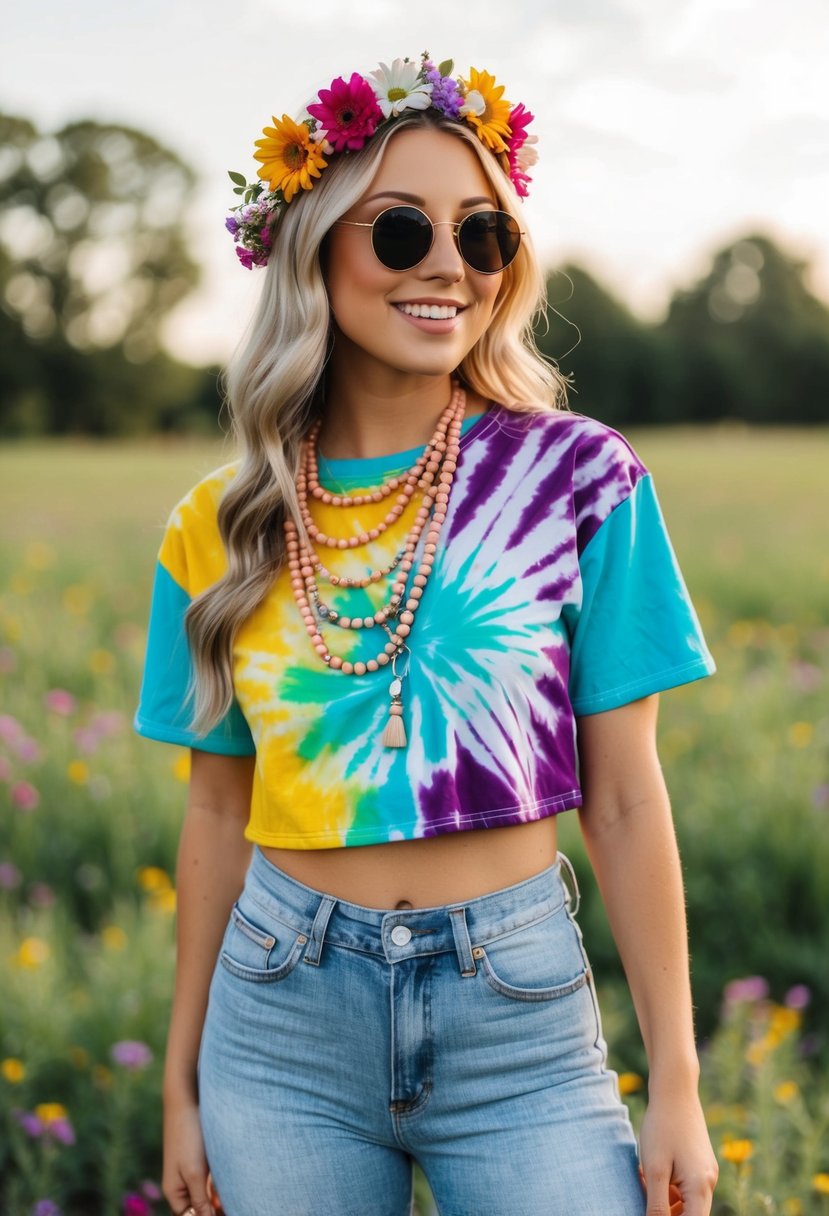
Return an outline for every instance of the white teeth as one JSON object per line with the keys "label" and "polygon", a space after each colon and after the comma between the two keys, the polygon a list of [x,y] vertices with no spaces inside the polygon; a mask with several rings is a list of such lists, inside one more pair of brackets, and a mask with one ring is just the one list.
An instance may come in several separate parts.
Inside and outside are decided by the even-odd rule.
{"label": "white teeth", "polygon": [[447,319],[455,317],[458,311],[456,306],[443,306],[423,304],[413,304],[403,303],[395,305],[403,312],[412,316],[433,319]]}

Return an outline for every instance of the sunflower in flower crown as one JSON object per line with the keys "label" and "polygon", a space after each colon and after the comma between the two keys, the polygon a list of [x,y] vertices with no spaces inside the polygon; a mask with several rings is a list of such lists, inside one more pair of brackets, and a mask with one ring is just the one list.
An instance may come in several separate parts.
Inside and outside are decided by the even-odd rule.
{"label": "sunflower in flower crown", "polygon": [[503,97],[505,90],[489,72],[470,67],[468,78],[454,77],[451,59],[435,65],[425,51],[419,61],[398,58],[365,75],[355,72],[348,78],[339,77],[310,104],[299,122],[285,114],[263,130],[263,138],[256,141],[254,159],[259,162],[258,181],[248,184],[242,174],[230,172],[235,192],[245,199],[224,222],[236,242],[238,259],[248,268],[267,264],[273,237],[273,219],[300,191],[310,191],[329,163],[328,156],[358,152],[376,132],[408,110],[436,109],[441,115],[470,125],[484,145],[498,158],[520,198],[527,197],[528,169],[537,161],[536,137],[526,131],[533,116],[522,103],[514,106]]}

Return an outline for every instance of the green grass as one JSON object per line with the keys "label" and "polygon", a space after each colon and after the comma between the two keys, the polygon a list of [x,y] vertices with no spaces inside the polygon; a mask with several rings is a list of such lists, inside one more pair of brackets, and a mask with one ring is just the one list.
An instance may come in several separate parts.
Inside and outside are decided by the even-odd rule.
{"label": "green grass", "polygon": [[[184,800],[182,752],[135,738],[129,726],[140,678],[153,563],[168,511],[196,480],[231,454],[219,443],[175,441],[144,443],[23,443],[0,450],[4,510],[0,518],[0,866],[16,865],[20,880],[0,884],[0,1211],[27,1216],[36,1200],[52,1196],[69,1216],[110,1216],[123,1210],[124,1195],[160,1177],[160,1070],[172,983],[172,875]],[[829,933],[829,520],[825,491],[829,432],[724,428],[631,432],[628,436],[654,474],[670,532],[719,668],[717,677],[663,695],[659,743],[686,870],[695,987],[709,1121],[724,1166],[717,1213],[769,1212],[795,1216],[826,1211],[820,1178],[829,1172],[829,1093],[823,1068],[829,1033],[829,978],[824,959]],[[630,1004],[578,836],[576,815],[561,817],[562,846],[576,861],[584,893],[582,925],[600,983],[612,1064],[636,1077],[645,1070]],[[28,1137],[11,1112],[46,1102],[65,1106],[77,1141],[70,1145]],[[727,981],[752,973],[768,977],[770,1000],[720,1008]],[[141,1039],[155,1058],[135,1074],[118,1067],[109,1053],[117,1039]],[[813,1000],[800,1018],[778,1012],[797,983],[809,987]],[[76,701],[66,715],[47,709],[44,697],[55,688],[70,690]],[[21,783],[35,792],[39,806],[20,809]],[[726,1150],[729,1139],[751,1141],[751,1150]],[[630,1105],[638,1118],[640,1097],[631,1081]],[[166,1208],[144,1195],[149,1211]]]}

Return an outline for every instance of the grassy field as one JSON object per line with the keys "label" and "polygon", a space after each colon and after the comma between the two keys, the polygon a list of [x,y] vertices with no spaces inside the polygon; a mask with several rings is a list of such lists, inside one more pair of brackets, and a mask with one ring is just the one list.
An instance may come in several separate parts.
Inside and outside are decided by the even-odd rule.
{"label": "grassy field", "polygon": [[[128,724],[138,691],[154,557],[169,509],[198,477],[230,456],[219,444],[159,441],[145,444],[38,443],[6,446],[0,456],[0,986],[0,1210],[12,1216],[148,1216],[168,1210],[160,1197],[160,1071],[172,983],[173,873],[187,772],[185,752],[136,739]],[[716,1213],[817,1214],[829,1210],[829,1049],[829,979],[824,957],[829,936],[829,512],[826,499],[829,432],[725,428],[632,432],[628,436],[654,474],[669,530],[719,668],[717,677],[664,695],[659,742],[686,869],[706,1107],[722,1170]],[[636,1120],[641,1114],[644,1060],[603,914],[589,878],[574,816],[564,816],[562,841],[584,880],[583,926],[600,984],[611,1055]]]}

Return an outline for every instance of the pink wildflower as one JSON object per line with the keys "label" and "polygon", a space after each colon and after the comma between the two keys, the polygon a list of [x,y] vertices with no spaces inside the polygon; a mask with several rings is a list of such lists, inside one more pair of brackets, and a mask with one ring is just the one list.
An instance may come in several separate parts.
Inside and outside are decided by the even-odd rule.
{"label": "pink wildflower", "polygon": [[783,1003],[786,1007],[797,1010],[803,1010],[811,1003],[811,991],[805,984],[798,984],[791,987],[784,996]]}
{"label": "pink wildflower", "polygon": [[374,133],[383,116],[373,88],[365,78],[354,72],[347,84],[343,77],[336,78],[329,89],[320,89],[319,102],[308,106],[308,112],[319,121],[334,151],[359,150]]}
{"label": "pink wildflower", "polygon": [[140,1185],[140,1193],[147,1199],[153,1202],[161,1200],[163,1196],[160,1188],[156,1183],[148,1179],[144,1179]]}
{"label": "pink wildflower", "polygon": [[46,1128],[46,1134],[61,1144],[68,1145],[73,1145],[76,1141],[74,1130],[68,1119],[64,1118],[53,1119]]}
{"label": "pink wildflower", "polygon": [[23,811],[30,811],[36,808],[40,802],[40,796],[38,791],[29,781],[20,781],[12,785],[10,791],[10,798],[12,805]]}
{"label": "pink wildflower", "polygon": [[745,1002],[752,1003],[766,999],[769,992],[769,986],[767,980],[760,976],[750,976],[736,979],[728,983],[724,990],[724,1001],[727,1006]]}
{"label": "pink wildflower", "polygon": [[525,108],[524,103],[519,103],[510,112],[508,123],[511,130],[511,134],[507,142],[507,149],[511,179],[516,190],[520,197],[528,197],[528,191],[525,185],[533,179],[525,172],[526,167],[533,162],[535,158],[525,161],[521,155],[523,149],[529,138],[526,128],[535,116]]}
{"label": "pink wildflower", "polygon": [[10,743],[14,743],[22,737],[25,733],[21,725],[12,715],[6,714],[0,714],[0,741]]}
{"label": "pink wildflower", "polygon": [[76,699],[72,693],[67,690],[59,688],[55,688],[47,692],[44,697],[44,702],[46,707],[49,711],[62,716],[69,716],[76,710]]}
{"label": "pink wildflower", "polygon": [[123,1216],[151,1216],[151,1209],[150,1205],[145,1197],[138,1193],[129,1193],[124,1196],[123,1201],[122,1210]]}
{"label": "pink wildflower", "polygon": [[125,1040],[116,1043],[111,1047],[110,1055],[114,1062],[129,1070],[137,1071],[144,1068],[153,1060],[153,1054],[150,1048],[142,1041]]}
{"label": "pink wildflower", "polygon": [[0,862],[0,889],[5,890],[11,890],[17,888],[20,884],[22,879],[22,875],[19,869],[10,861]]}

